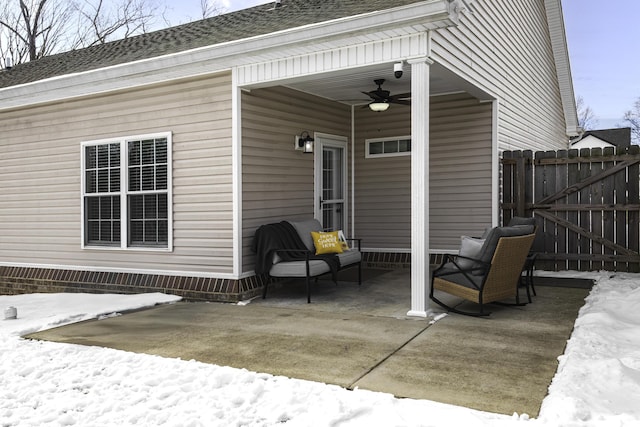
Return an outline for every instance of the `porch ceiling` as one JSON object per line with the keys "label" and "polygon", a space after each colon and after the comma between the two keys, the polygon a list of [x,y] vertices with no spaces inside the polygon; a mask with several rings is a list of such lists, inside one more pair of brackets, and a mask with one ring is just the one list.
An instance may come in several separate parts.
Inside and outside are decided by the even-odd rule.
{"label": "porch ceiling", "polygon": [[[392,94],[411,92],[411,66],[405,63],[402,77],[398,79],[394,76],[394,63],[386,63],[364,68],[350,69],[319,75],[314,75],[288,82],[284,86],[300,91],[350,105],[362,105],[367,104],[371,101],[363,92],[375,90],[377,86],[373,81],[377,79],[386,79],[382,89],[389,90]],[[438,64],[433,64],[431,68],[430,83],[431,95],[434,96],[452,93],[467,92],[482,100],[492,99],[488,94]]]}

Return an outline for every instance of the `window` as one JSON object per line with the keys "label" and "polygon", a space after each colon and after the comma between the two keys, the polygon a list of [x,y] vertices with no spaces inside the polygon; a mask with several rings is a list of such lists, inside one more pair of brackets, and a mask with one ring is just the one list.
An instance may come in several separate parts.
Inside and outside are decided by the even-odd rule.
{"label": "window", "polygon": [[119,140],[88,142],[82,144],[83,172],[83,243],[85,247],[139,248],[152,248],[171,249],[170,176],[169,170],[171,149],[169,133],[142,137],[132,137]]}
{"label": "window", "polygon": [[411,149],[411,136],[400,136],[402,137],[378,138],[365,140],[366,147],[365,156],[366,158],[385,157],[410,155]]}

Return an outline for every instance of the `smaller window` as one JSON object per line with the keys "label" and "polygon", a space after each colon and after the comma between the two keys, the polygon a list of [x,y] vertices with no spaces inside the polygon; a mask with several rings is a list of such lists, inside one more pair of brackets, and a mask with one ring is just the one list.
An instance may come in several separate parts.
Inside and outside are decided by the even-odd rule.
{"label": "smaller window", "polygon": [[391,137],[385,138],[365,139],[365,157],[368,158],[384,157],[403,156],[410,155],[411,149],[411,136],[402,136],[400,137]]}

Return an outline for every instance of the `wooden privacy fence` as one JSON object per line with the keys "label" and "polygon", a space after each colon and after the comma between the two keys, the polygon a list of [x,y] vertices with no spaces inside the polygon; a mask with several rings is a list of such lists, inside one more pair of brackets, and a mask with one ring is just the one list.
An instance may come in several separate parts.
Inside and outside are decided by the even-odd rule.
{"label": "wooden privacy fence", "polygon": [[572,270],[589,271],[598,270],[640,272],[640,146],[626,148],[585,149],[544,152],[518,151],[504,152],[502,159],[502,199],[501,206],[503,223],[507,224],[513,216],[535,216],[540,234],[533,246],[538,255],[537,268],[548,270]]}

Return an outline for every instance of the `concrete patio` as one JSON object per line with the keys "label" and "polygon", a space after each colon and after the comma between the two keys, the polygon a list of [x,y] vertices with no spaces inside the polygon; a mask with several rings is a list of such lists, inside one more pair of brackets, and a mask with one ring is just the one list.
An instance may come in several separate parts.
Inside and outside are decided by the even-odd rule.
{"label": "concrete patio", "polygon": [[514,411],[536,416],[557,367],[557,359],[563,352],[578,312],[589,292],[588,286],[566,287],[554,280],[545,280],[549,286],[538,286],[533,303],[522,307],[492,305],[493,314],[488,318],[475,318],[451,314],[432,324],[429,319],[410,318],[406,316],[410,303],[409,270],[384,271],[365,270],[365,280],[360,287],[348,276],[342,277],[338,286],[323,279],[312,287],[312,304],[307,304],[304,283],[292,280],[270,289],[266,300],[258,298],[247,304],[231,304],[182,302],[129,313],[122,316],[75,324],[30,335],[28,338],[106,347],[247,369],[254,371],[388,393],[401,397],[432,400],[486,411],[511,415]]}

